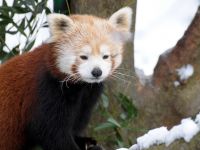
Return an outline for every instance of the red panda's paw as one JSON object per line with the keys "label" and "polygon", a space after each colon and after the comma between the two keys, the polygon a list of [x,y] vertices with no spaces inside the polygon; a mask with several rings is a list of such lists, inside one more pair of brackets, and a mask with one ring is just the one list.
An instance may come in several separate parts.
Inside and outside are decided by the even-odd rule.
{"label": "red panda's paw", "polygon": [[97,141],[91,137],[80,137],[76,136],[75,139],[76,144],[78,145],[81,150],[88,150],[88,148],[91,148],[97,145]]}
{"label": "red panda's paw", "polygon": [[94,138],[90,137],[84,137],[84,141],[87,146],[90,147],[88,146],[93,146],[97,145],[97,142]]}
{"label": "red panda's paw", "polygon": [[101,146],[97,145],[89,147],[88,146],[87,150],[104,150]]}

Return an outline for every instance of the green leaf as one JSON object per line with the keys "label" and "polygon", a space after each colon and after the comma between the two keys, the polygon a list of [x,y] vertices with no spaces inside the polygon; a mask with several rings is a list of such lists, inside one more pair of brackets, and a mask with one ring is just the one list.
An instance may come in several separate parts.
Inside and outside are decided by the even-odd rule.
{"label": "green leaf", "polygon": [[26,33],[23,31],[26,29],[23,28],[23,24],[19,26],[14,22],[12,22],[13,24],[17,29],[18,31],[19,29],[19,32],[25,36],[26,37],[27,37]]}
{"label": "green leaf", "polygon": [[107,96],[104,94],[101,95],[102,103],[104,108],[108,108],[109,104],[109,100]]}
{"label": "green leaf", "polygon": [[35,38],[34,40],[27,44],[26,48],[25,46],[25,51],[29,51],[33,46],[35,42]]}
{"label": "green leaf", "polygon": [[27,1],[23,1],[23,5],[24,4],[27,6],[28,5],[33,7],[34,9],[36,5],[35,4],[35,0],[25,0]]}
{"label": "green leaf", "polygon": [[5,32],[13,35],[17,33],[18,33],[17,29],[16,31],[7,31]]}
{"label": "green leaf", "polygon": [[118,139],[116,139],[116,140],[118,147],[124,147],[124,145],[123,141],[122,141]]}
{"label": "green leaf", "polygon": [[0,25],[3,26],[5,26],[12,22],[12,20],[10,19],[4,19],[0,21]]}
{"label": "green leaf", "polygon": [[117,127],[121,128],[121,126],[114,118],[110,117],[110,119],[109,117],[107,121]]}
{"label": "green leaf", "polygon": [[137,116],[137,109],[133,104],[131,99],[130,99],[125,95],[121,93],[118,93],[120,94],[116,97],[120,103],[123,110],[124,110],[124,114],[125,112],[127,117],[126,119],[131,119]]}
{"label": "green leaf", "polygon": [[40,2],[39,2],[36,7],[35,9],[35,13],[38,13],[36,14],[41,13],[42,13],[42,12],[44,9],[47,2],[45,0]]}
{"label": "green leaf", "polygon": [[29,9],[25,7],[26,8],[23,8],[19,6],[14,6],[16,7],[13,7],[14,12],[20,14],[22,14],[30,12],[30,10]]}
{"label": "green leaf", "polygon": [[0,12],[1,12],[8,15],[8,11],[9,12],[13,11],[12,7],[6,6],[1,6],[0,8]]}
{"label": "green leaf", "polygon": [[3,0],[3,6],[8,6],[6,0]]}
{"label": "green leaf", "polygon": [[9,20],[13,20],[8,16],[10,15],[0,14],[0,19],[5,20],[3,19]]}
{"label": "green leaf", "polygon": [[96,131],[97,131],[110,128],[114,128],[115,127],[112,123],[106,122],[107,123],[103,123],[98,126],[95,128],[93,129]]}
{"label": "green leaf", "polygon": [[121,147],[124,147],[122,135],[120,132],[121,131],[117,128],[115,128],[115,131],[118,145]]}
{"label": "green leaf", "polygon": [[[6,55],[8,54],[1,49],[0,52],[0,60],[2,60],[5,56]],[[3,47],[3,45],[0,46],[2,49]]]}
{"label": "green leaf", "polygon": [[[3,56],[1,60],[3,62],[4,62],[14,56],[19,54],[19,52],[14,49],[10,52],[8,53],[7,53],[4,55]],[[16,47],[17,47],[17,46],[16,45]]]}
{"label": "green leaf", "polygon": [[26,18],[22,19],[21,24],[20,22],[19,28],[24,29],[25,29],[25,19]]}
{"label": "green leaf", "polygon": [[[32,25],[31,24],[34,20],[35,16],[31,15],[30,19],[28,19],[26,18],[27,25],[26,28],[28,27],[30,31],[30,33],[33,29]],[[31,32],[31,34],[32,34],[32,33]]]}
{"label": "green leaf", "polygon": [[51,10],[47,7],[45,7],[45,10],[46,14],[50,14],[51,12]]}

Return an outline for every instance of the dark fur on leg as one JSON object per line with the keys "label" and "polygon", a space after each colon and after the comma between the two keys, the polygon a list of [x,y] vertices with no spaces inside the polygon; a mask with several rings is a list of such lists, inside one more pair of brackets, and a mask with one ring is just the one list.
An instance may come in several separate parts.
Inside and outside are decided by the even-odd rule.
{"label": "dark fur on leg", "polygon": [[88,150],[103,150],[103,148],[101,146],[97,145],[93,146],[92,146],[87,149]]}
{"label": "dark fur on leg", "polygon": [[94,139],[90,137],[75,137],[75,141],[81,150],[87,150],[88,147],[96,146],[97,145],[97,141]]}

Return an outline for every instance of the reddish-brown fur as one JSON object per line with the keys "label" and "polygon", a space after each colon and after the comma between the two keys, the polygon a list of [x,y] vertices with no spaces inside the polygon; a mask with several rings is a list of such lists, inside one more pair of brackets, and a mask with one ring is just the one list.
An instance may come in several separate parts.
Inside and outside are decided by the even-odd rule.
{"label": "reddish-brown fur", "polygon": [[4,64],[0,66],[0,82],[1,80],[0,87],[0,150],[18,150],[24,141],[24,128],[29,117],[29,111],[34,101],[35,91],[35,87],[36,79],[35,72],[38,71],[39,66],[44,65],[47,61],[48,57],[44,57],[47,52],[51,50],[48,44],[40,47],[33,51],[14,58],[10,60]]}
{"label": "reddish-brown fur", "polygon": [[[53,36],[51,40],[52,44],[44,44],[33,51],[14,58],[10,60],[4,64],[0,66],[0,150],[21,150],[22,146],[25,142],[25,128],[30,118],[30,111],[34,106],[36,98],[36,94],[38,89],[36,89],[37,85],[36,85],[38,76],[35,74],[43,70],[49,70],[53,76],[62,81],[66,76],[56,67],[57,59],[60,44],[61,45],[73,43],[73,50],[80,50],[83,46],[88,45],[92,48],[92,55],[100,55],[100,48],[102,44],[108,45],[111,52],[111,56],[116,55],[115,51],[118,50],[119,55],[121,55],[123,43],[120,44],[111,38],[111,34],[114,32],[121,32],[125,28],[119,29],[113,26],[108,20],[86,15],[73,15],[69,17],[74,21],[73,27],[69,28],[71,30],[62,35],[63,30],[59,31],[54,25],[52,29]],[[77,60],[71,68],[73,73],[77,73],[77,66],[80,62]],[[121,62],[116,65],[116,61],[113,56],[110,61],[112,64],[112,70],[116,66],[120,64]],[[58,19],[59,22],[59,16]]]}

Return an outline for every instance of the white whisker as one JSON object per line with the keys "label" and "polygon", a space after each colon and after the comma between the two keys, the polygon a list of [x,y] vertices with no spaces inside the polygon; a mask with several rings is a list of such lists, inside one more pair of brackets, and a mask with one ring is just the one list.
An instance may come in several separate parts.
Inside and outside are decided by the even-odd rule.
{"label": "white whisker", "polygon": [[111,76],[115,78],[125,82],[130,82],[126,80],[117,76],[112,74]]}
{"label": "white whisker", "polygon": [[123,73],[114,71],[113,73],[116,74],[124,76],[131,77],[135,78],[136,76],[135,75],[131,76],[133,75],[128,75]]}

